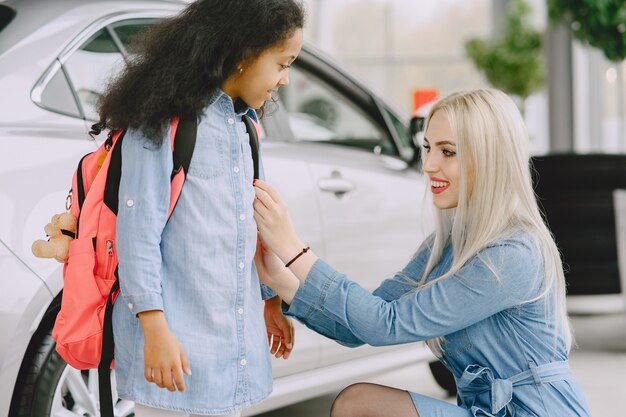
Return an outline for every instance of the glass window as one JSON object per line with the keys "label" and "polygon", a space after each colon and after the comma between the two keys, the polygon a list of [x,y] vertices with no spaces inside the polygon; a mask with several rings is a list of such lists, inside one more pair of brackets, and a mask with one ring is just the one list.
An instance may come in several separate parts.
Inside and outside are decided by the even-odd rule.
{"label": "glass window", "polygon": [[118,74],[125,64],[123,56],[105,27],[91,38],[65,62],[65,69],[73,87],[76,92],[85,116],[89,120],[97,120],[96,104],[109,78]]}
{"label": "glass window", "polygon": [[[98,120],[98,115],[96,109],[97,102],[109,80],[119,74],[125,65],[126,50],[120,50],[127,48],[135,35],[148,26],[158,21],[156,17],[155,18],[131,19],[114,23],[109,27],[114,33],[112,37],[108,27],[102,28],[96,33],[65,61],[63,68],[65,73],[60,68],[44,88],[42,94],[42,103],[46,108],[76,117],[84,117],[89,120]],[[76,103],[72,88],[75,92],[80,103]]]}
{"label": "glass window", "polygon": [[15,16],[16,14],[15,10],[8,6],[0,4],[0,31],[6,27],[12,20]]}
{"label": "glass window", "polygon": [[41,103],[46,108],[76,117],[81,117],[81,115],[70,86],[69,85],[63,71],[58,69],[52,79],[48,82],[42,92]]}
{"label": "glass window", "polygon": [[133,19],[117,22],[111,25],[111,27],[114,31],[125,48],[128,48],[134,36],[150,25],[159,21],[159,19]]}
{"label": "glass window", "polygon": [[396,114],[388,109],[386,111],[390,121],[401,143],[401,155],[408,159],[412,157],[413,153],[412,138],[407,124],[398,118]]}
{"label": "glass window", "polygon": [[290,70],[290,86],[280,90],[281,101],[288,115],[290,125],[296,141],[323,142],[373,151],[379,145],[383,153],[390,154],[395,154],[395,150],[386,132],[381,131],[373,121],[351,101],[328,85],[317,78],[293,66]]}

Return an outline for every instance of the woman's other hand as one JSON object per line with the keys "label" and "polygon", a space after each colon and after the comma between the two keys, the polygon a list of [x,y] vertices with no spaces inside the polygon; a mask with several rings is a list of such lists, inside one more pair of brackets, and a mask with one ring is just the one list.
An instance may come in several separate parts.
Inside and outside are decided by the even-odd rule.
{"label": "woman's other hand", "polygon": [[281,298],[277,296],[265,301],[264,313],[264,317],[267,330],[268,341],[271,354],[278,358],[282,357],[286,360],[291,354],[295,341],[295,331],[293,325],[292,320],[284,316],[281,309]]}

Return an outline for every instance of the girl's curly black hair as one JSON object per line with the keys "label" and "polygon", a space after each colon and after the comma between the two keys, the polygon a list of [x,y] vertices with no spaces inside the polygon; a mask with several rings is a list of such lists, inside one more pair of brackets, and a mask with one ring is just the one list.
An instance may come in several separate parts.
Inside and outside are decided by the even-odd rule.
{"label": "girl's curly black hair", "polygon": [[92,126],[91,133],[97,135],[104,129],[117,130],[129,127],[140,129],[151,139],[160,142],[168,120],[176,115],[182,118],[198,118],[217,88],[245,62],[258,56],[266,49],[277,45],[292,36],[294,32],[304,24],[304,9],[299,0],[197,0],[175,17],[165,20],[150,27],[133,42],[131,60],[120,75],[110,83],[98,103],[100,121]]}

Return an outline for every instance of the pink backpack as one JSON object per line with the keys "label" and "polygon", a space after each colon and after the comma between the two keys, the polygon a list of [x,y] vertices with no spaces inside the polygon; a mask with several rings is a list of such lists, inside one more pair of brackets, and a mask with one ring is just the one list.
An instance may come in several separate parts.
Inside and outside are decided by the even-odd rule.
{"label": "pink backpack", "polygon": [[[122,159],[121,153],[125,130],[111,133],[103,145],[94,152],[86,155],[82,158],[75,173],[69,197],[70,213],[77,218],[76,238],[70,244],[69,254],[63,270],[64,286],[60,310],[55,321],[52,336],[56,342],[56,350],[67,363],[77,369],[98,369],[101,413],[102,417],[113,417],[113,409],[110,380],[110,370],[113,366],[114,349],[112,323],[112,307],[119,293],[118,260],[116,249],[116,221]],[[197,128],[197,121],[184,121],[174,118],[171,122],[170,137],[174,166],[171,178],[171,195],[167,217],[171,215],[182,190],[195,145]],[[245,115],[243,119],[249,133],[254,163],[254,177],[258,179],[258,125]]]}

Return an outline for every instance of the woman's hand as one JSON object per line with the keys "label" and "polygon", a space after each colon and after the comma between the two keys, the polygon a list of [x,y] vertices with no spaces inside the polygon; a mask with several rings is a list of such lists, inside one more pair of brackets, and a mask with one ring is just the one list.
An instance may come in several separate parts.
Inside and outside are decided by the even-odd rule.
{"label": "woman's hand", "polygon": [[182,374],[191,375],[191,371],[185,351],[175,335],[170,331],[162,311],[155,310],[139,313],[139,317],[144,331],[144,369],[145,377],[148,382],[154,383],[161,388],[166,388],[170,391],[185,391],[185,384]]}
{"label": "woman's hand", "polygon": [[288,207],[275,189],[265,182],[257,179],[254,183],[256,196],[254,203],[254,217],[262,237],[266,245],[284,261],[284,257],[295,256],[298,250],[304,246],[295,233],[288,211]]}
{"label": "woman's hand", "polygon": [[257,241],[257,246],[254,260],[255,262],[260,281],[267,286],[273,287],[276,280],[280,279],[281,276],[289,272],[279,257],[267,247],[267,246],[259,234]]}
{"label": "woman's hand", "polygon": [[265,301],[264,316],[270,349],[270,353],[277,358],[283,357],[286,361],[290,355],[295,341],[295,332],[292,321],[283,315],[281,308],[281,299],[277,296]]}
{"label": "woman's hand", "polygon": [[[255,180],[255,192],[257,197],[253,203],[255,211],[254,215],[262,240],[257,250],[255,260],[261,281],[272,288],[286,303],[291,304],[301,282],[305,282],[307,275],[318,258],[310,249],[304,250],[305,246],[296,235],[288,213],[287,205],[273,187],[260,180]],[[285,264],[290,264],[288,269]]]}

